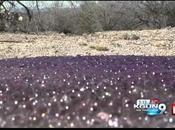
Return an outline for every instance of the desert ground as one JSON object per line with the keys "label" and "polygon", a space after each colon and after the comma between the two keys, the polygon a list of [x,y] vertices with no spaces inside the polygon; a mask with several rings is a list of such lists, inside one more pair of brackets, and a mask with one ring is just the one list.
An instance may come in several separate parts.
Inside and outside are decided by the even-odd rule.
{"label": "desert ground", "polygon": [[38,35],[16,34],[4,33],[0,33],[0,59],[13,58],[37,57],[44,56],[60,56],[93,55],[133,55],[156,56],[175,56],[175,28],[166,28],[157,30],[151,30],[129,31],[117,31],[101,32],[97,32],[93,34],[84,34],[81,36],[72,35],[72,36],[68,35],[50,32],[44,33]]}

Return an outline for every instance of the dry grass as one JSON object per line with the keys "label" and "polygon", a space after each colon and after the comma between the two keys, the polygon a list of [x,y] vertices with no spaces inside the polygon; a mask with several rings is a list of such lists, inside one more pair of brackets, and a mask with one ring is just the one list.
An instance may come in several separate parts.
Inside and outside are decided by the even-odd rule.
{"label": "dry grass", "polygon": [[98,45],[94,46],[90,46],[91,49],[94,49],[98,51],[108,51],[110,50],[106,47],[102,46],[96,46]]}
{"label": "dry grass", "polygon": [[122,39],[127,40],[139,40],[141,38],[135,34],[131,34],[125,33],[122,37]]}
{"label": "dry grass", "polygon": [[122,47],[122,45],[117,43],[116,44],[114,43],[110,44],[114,46],[114,47],[118,47],[118,48]]}
{"label": "dry grass", "polygon": [[87,46],[89,44],[85,43],[81,43],[78,45],[83,46]]}

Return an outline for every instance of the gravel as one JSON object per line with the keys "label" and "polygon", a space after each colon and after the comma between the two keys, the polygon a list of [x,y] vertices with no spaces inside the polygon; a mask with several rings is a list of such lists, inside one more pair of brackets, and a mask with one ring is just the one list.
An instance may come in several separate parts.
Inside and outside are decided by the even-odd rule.
{"label": "gravel", "polygon": [[[38,35],[30,34],[31,35],[24,34],[20,34],[0,33],[0,59],[9,58],[16,58],[14,57],[23,58],[29,57],[48,56],[60,56],[93,55],[133,55],[156,56],[175,56],[175,28],[164,28],[166,29],[155,30],[151,30],[129,31],[116,31],[102,32],[98,32],[94,34],[88,34],[90,35],[85,34],[81,36],[68,36],[63,34],[53,33],[55,32],[42,33]],[[124,37],[126,35],[134,35],[140,38],[137,40],[125,40]],[[100,51],[92,49],[91,50],[91,46],[107,47],[108,51]]]}

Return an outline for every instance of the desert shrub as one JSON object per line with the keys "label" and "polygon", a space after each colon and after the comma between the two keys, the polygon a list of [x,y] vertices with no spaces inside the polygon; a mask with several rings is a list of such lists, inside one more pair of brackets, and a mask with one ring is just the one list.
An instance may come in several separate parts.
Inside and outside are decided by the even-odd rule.
{"label": "desert shrub", "polygon": [[126,34],[122,35],[122,39],[127,40],[137,40],[141,38],[135,34],[131,34],[129,35],[128,33],[124,33]]}
{"label": "desert shrub", "polygon": [[109,49],[107,47],[99,46],[90,46],[90,48],[98,51],[108,51]]}
{"label": "desert shrub", "polygon": [[116,47],[122,47],[122,45],[117,43],[116,45],[116,43],[112,43],[113,46]]}
{"label": "desert shrub", "polygon": [[141,38],[135,34],[132,34],[130,38],[132,40],[137,40]]}
{"label": "desert shrub", "polygon": [[121,38],[125,40],[129,40],[130,38],[128,34],[126,33],[124,34],[123,34]]}
{"label": "desert shrub", "polygon": [[92,2],[85,2],[81,4],[79,14],[79,25],[81,33],[93,33],[98,31],[102,31],[102,28],[100,22],[99,24],[99,20],[97,16],[96,9],[97,8],[95,4]]}
{"label": "desert shrub", "polygon": [[[137,1],[133,2],[129,1],[102,1],[96,2],[92,1],[78,2],[75,3],[76,6],[72,6],[68,7],[62,5],[61,2],[55,1],[52,5],[46,6],[41,9],[41,7],[36,10],[35,4],[30,7],[32,14],[32,20],[29,22],[27,15],[23,9],[20,10],[16,8],[12,10],[21,12],[24,18],[18,27],[20,31],[25,32],[52,31],[61,32],[67,34],[75,34],[80,35],[84,33],[91,33],[103,31],[116,30],[129,30],[150,28],[150,29],[166,27],[167,26],[175,26],[174,22],[175,18],[174,12],[175,10],[175,2],[162,1],[144,1],[146,2]],[[0,31],[5,29],[4,23],[0,23]],[[133,35],[133,39],[136,40],[139,38],[134,36]],[[127,36],[123,36],[127,39],[131,39]],[[0,22],[2,22],[1,19],[0,17]],[[6,26],[8,24],[5,22]],[[1,13],[1,8],[0,11]]]}
{"label": "desert shrub", "polygon": [[4,22],[0,20],[0,31],[5,31],[5,26]]}
{"label": "desert shrub", "polygon": [[81,43],[78,45],[83,46],[87,46],[87,43]]}

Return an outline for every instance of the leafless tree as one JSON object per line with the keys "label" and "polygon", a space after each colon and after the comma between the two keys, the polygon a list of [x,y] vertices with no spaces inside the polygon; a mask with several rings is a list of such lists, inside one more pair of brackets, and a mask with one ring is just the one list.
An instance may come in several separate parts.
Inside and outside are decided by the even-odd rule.
{"label": "leafless tree", "polygon": [[81,29],[82,32],[91,33],[98,31],[102,31],[102,28],[100,22],[98,18],[97,11],[97,5],[94,1],[88,2],[89,1],[85,1],[80,4],[79,15],[79,25]]}
{"label": "leafless tree", "polygon": [[1,0],[0,3],[0,7],[4,7],[3,8],[6,12],[9,11],[7,12],[11,11],[9,10],[5,7],[5,3],[7,3],[11,5],[13,9],[14,6],[15,8],[15,2],[16,2],[20,5],[25,8],[26,11],[29,18],[29,22],[31,20],[32,16],[30,11],[27,6],[23,4],[20,0],[12,1],[5,0]]}
{"label": "leafless tree", "polygon": [[[21,13],[10,11],[17,6],[15,5],[18,4],[22,6],[26,10],[29,21],[31,21],[32,17],[31,13],[27,6],[20,1],[18,0],[14,1],[2,0],[0,2],[1,12],[0,10],[1,15],[0,13],[1,20],[0,18],[1,25],[4,25],[0,27],[2,28],[1,29],[2,31],[9,28],[13,28],[13,31],[17,31],[15,30],[19,28],[17,27],[15,26],[17,26],[17,22],[22,21],[22,16],[19,14]],[[8,3],[10,6],[8,9],[6,6]]]}
{"label": "leafless tree", "polygon": [[[30,30],[31,32],[50,31],[54,31],[67,34],[71,33],[75,34],[92,33],[97,31],[116,30],[123,30],[145,28],[160,28],[168,26],[175,26],[174,19],[175,21],[175,13],[174,15],[175,7],[175,2],[171,1],[97,1],[99,2],[91,1],[68,1],[65,7],[64,1],[55,1],[50,6],[43,2],[38,1],[34,1],[26,6],[23,2],[18,0],[14,1],[0,0],[0,13],[1,21],[0,28],[6,28],[5,22],[1,19],[7,19],[11,17],[12,21],[14,21],[15,17],[12,17],[13,13],[12,9],[16,7],[17,4],[22,6],[26,13],[21,9],[17,12],[24,17],[23,22],[20,22],[20,26],[21,30]],[[3,3],[8,3],[8,7]],[[14,26],[19,25],[14,22]],[[11,15],[8,15],[10,11]]]}
{"label": "leafless tree", "polygon": [[147,25],[147,26],[159,28],[165,27],[167,25],[166,21],[167,23],[167,11],[166,13],[167,7],[167,1],[142,1],[138,2],[138,5],[137,5],[139,9],[137,13],[136,11],[136,16],[140,21],[141,22]]}

